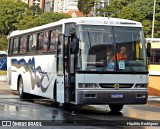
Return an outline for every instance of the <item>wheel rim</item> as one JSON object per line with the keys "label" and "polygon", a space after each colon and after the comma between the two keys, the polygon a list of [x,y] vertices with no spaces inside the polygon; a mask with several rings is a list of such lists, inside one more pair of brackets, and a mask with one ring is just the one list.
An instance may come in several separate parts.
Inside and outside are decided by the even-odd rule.
{"label": "wheel rim", "polygon": [[59,108],[63,110],[66,109],[66,104],[59,102],[58,104]]}

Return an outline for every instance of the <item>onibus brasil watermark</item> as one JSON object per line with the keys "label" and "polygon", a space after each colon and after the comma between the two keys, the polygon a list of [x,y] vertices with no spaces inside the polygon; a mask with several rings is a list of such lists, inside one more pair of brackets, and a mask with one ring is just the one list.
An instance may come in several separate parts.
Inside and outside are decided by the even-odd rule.
{"label": "onibus brasil watermark", "polygon": [[33,126],[42,126],[42,122],[38,121],[2,121],[2,125],[0,126],[21,126],[19,127],[30,126],[28,127]]}

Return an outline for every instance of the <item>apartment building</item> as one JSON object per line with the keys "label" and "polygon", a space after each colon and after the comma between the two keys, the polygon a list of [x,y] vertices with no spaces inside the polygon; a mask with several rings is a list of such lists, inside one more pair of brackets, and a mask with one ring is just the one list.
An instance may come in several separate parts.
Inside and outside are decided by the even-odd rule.
{"label": "apartment building", "polygon": [[39,5],[39,6],[43,11],[44,9],[45,1],[47,0],[21,0],[26,3],[30,6],[35,5],[33,4],[38,5]]}
{"label": "apartment building", "polygon": [[[29,4],[29,6],[32,6],[34,4],[39,5],[42,10],[46,12],[62,12],[67,13],[69,11],[73,10],[78,11],[77,4],[78,6],[78,0],[21,0],[24,2]],[[104,3],[106,2],[109,6],[110,0],[100,0],[100,6],[103,7],[104,7]]]}
{"label": "apartment building", "polygon": [[20,0],[23,2],[28,3],[28,0]]}
{"label": "apartment building", "polygon": [[78,10],[77,6],[78,2],[78,0],[54,0],[54,12],[65,12],[65,13],[71,10]]}

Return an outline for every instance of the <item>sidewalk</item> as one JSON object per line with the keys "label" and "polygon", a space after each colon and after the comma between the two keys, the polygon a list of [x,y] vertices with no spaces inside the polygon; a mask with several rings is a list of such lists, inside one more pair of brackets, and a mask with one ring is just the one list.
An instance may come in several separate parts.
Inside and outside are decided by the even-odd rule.
{"label": "sidewalk", "polygon": [[6,90],[4,91],[9,90],[10,90],[10,88],[7,83],[7,76],[0,76],[0,92],[1,90],[3,91]]}
{"label": "sidewalk", "polygon": [[160,102],[160,96],[150,96],[149,94],[148,101],[155,101]]}
{"label": "sidewalk", "polygon": [[4,76],[0,76],[0,82],[6,82],[7,80],[7,76],[6,75]]}

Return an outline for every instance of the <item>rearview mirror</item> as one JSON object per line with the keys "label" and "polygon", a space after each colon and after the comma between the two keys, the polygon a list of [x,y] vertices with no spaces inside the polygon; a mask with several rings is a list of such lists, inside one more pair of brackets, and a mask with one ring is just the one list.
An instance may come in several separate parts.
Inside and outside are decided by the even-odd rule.
{"label": "rearview mirror", "polygon": [[150,57],[151,55],[151,43],[147,43],[147,47],[146,52],[147,50],[147,56]]}

